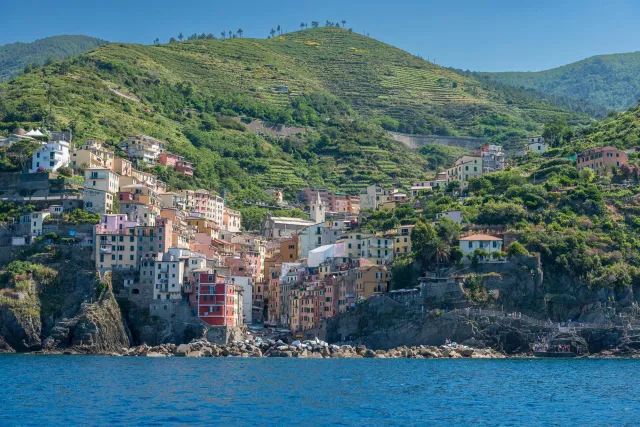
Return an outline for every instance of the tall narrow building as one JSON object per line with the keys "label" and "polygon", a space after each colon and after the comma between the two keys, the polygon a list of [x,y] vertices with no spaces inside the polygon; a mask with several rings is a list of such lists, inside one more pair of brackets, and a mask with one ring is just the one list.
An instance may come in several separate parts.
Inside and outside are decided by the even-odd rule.
{"label": "tall narrow building", "polygon": [[316,224],[325,222],[325,218],[326,208],[320,197],[319,191],[318,193],[317,191],[315,200],[311,202],[310,211],[310,219]]}

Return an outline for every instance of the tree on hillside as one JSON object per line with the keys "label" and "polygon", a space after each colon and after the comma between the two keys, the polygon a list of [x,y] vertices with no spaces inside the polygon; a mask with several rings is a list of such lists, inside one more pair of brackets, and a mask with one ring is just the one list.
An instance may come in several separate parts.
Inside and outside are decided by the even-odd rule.
{"label": "tree on hillside", "polygon": [[215,40],[215,36],[211,33],[210,32],[207,36],[207,40]]}
{"label": "tree on hillside", "polygon": [[276,33],[276,30],[272,28],[270,31],[271,38],[272,37],[274,37]]}
{"label": "tree on hillside", "polygon": [[242,38],[243,32],[243,31],[240,27],[237,31],[238,36],[241,38]]}
{"label": "tree on hillside", "polygon": [[180,32],[178,38],[181,42],[184,38],[183,34],[184,33]]}
{"label": "tree on hillside", "polygon": [[312,28],[318,28],[319,26],[319,22],[317,21],[313,21],[311,22]]}
{"label": "tree on hillside", "polygon": [[573,133],[570,128],[565,117],[558,117],[550,122],[546,123],[544,127],[543,136],[548,143],[553,147],[558,147],[564,142],[569,142],[573,136]]}
{"label": "tree on hillside", "polygon": [[342,23],[342,27],[344,28],[346,23],[346,20],[342,20],[341,23]]}
{"label": "tree on hillside", "polygon": [[277,26],[277,31],[278,31],[281,36],[282,34],[282,30],[280,25]]}
{"label": "tree on hillside", "polygon": [[222,39],[225,39],[226,37],[226,32],[224,31],[222,31],[221,34]]}
{"label": "tree on hillside", "polygon": [[40,146],[40,143],[36,141],[26,140],[21,140],[11,145],[8,151],[13,157],[17,159],[20,166],[22,170],[26,170],[27,166],[30,162],[33,154]]}
{"label": "tree on hillside", "polygon": [[305,28],[305,23],[303,22],[300,23],[300,28],[303,29]]}
{"label": "tree on hillside", "polygon": [[200,40],[205,40],[207,36],[206,35],[205,33],[202,33],[199,37]]}
{"label": "tree on hillside", "polygon": [[175,43],[178,41],[173,37],[171,37],[169,41],[169,43]]}
{"label": "tree on hillside", "polygon": [[160,41],[159,38],[156,38],[153,43],[153,44],[157,46],[158,45],[160,45]]}

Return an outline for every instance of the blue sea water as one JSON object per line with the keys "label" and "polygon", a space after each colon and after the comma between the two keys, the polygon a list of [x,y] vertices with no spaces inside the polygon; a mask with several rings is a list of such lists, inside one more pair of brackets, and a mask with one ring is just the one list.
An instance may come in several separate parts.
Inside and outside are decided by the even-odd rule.
{"label": "blue sea water", "polygon": [[0,426],[27,425],[50,426],[68,425],[153,426],[178,425],[227,426],[330,426],[374,426],[383,425],[458,426],[463,425],[520,426],[640,426],[640,360],[540,360],[520,359],[498,360],[322,359],[272,359],[214,358],[192,359],[120,358],[93,356],[50,356],[0,355]]}

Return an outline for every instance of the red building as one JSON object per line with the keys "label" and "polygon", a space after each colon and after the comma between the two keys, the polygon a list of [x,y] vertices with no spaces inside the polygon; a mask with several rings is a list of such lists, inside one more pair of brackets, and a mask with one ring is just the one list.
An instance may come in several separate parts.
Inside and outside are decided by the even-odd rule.
{"label": "red building", "polygon": [[175,166],[175,170],[180,173],[191,176],[193,176],[193,163],[182,160],[180,160],[176,162]]}
{"label": "red building", "polygon": [[164,152],[166,153],[164,153],[159,154],[157,162],[160,164],[166,166],[175,167],[177,162],[181,159],[180,157],[174,154]]}
{"label": "red building", "polygon": [[230,283],[225,283],[224,277],[213,274],[201,273],[199,277],[198,292],[198,317],[206,323],[212,326],[236,326],[242,323],[242,309],[241,287]]}
{"label": "red building", "polygon": [[162,165],[167,166],[172,168],[178,172],[183,174],[193,176],[193,163],[185,161],[183,157],[170,153],[161,153],[158,157],[157,162]]}

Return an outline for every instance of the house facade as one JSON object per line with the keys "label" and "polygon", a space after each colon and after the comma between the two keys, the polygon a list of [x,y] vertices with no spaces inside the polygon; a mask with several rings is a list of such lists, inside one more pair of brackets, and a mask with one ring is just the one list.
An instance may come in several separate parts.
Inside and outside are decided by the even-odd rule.
{"label": "house facade", "polygon": [[597,172],[601,172],[605,167],[619,167],[623,165],[628,165],[628,157],[626,153],[611,146],[605,146],[603,147],[595,147],[587,149],[577,155],[576,164],[578,171],[586,168],[590,168]]}
{"label": "house facade", "polygon": [[473,254],[477,248],[490,253],[493,252],[498,252],[502,251],[504,242],[503,239],[494,236],[481,234],[475,234],[460,238],[459,243],[460,248],[465,255]]}
{"label": "house facade", "polygon": [[51,141],[49,142],[43,142],[40,148],[33,153],[32,158],[32,164],[29,173],[35,173],[41,170],[55,171],[62,167],[67,167],[70,163],[69,142],[65,141]]}

